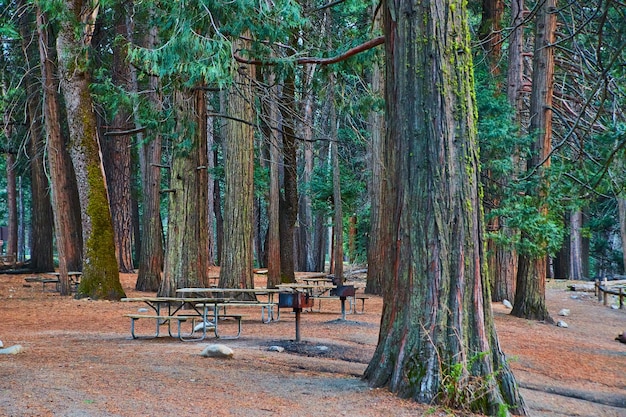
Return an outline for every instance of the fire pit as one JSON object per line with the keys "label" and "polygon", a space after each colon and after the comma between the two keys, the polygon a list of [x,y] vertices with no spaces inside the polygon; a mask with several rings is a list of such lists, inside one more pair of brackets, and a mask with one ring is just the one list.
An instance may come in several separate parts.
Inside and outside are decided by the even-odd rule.
{"label": "fire pit", "polygon": [[278,307],[281,308],[292,308],[295,313],[295,323],[296,329],[295,342],[301,342],[300,331],[300,317],[303,308],[313,307],[314,300],[304,293],[297,291],[290,293],[280,293]]}

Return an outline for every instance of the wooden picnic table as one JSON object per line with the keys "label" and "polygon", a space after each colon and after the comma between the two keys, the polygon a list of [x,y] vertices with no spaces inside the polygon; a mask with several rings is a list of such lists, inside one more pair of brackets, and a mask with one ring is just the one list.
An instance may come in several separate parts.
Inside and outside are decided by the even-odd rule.
{"label": "wooden picnic table", "polygon": [[[225,298],[203,297],[138,297],[134,298],[122,298],[121,302],[138,302],[146,304],[155,314],[126,314],[131,320],[131,336],[135,339],[139,338],[135,333],[135,322],[140,319],[150,319],[155,320],[155,334],[147,338],[160,337],[160,326],[167,324],[169,336],[174,337],[171,326],[172,321],[177,322],[177,328],[176,337],[184,341],[200,341],[205,339],[209,325],[213,326],[215,338],[236,338],[240,336],[242,315],[228,314],[220,314],[219,306],[230,299]],[[228,337],[220,336],[218,329],[220,319],[233,318],[238,322],[238,331],[236,335]],[[181,323],[191,321],[192,329],[187,337],[181,330]],[[195,325],[196,321],[203,323],[201,336],[193,336],[196,330]],[[186,313],[184,307],[190,306],[191,312]]]}

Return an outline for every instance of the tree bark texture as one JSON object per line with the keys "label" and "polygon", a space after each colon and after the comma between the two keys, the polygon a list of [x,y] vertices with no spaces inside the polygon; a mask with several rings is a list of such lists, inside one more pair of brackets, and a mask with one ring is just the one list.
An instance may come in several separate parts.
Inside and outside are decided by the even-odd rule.
{"label": "tree bark texture", "polygon": [[[105,168],[114,233],[116,257],[120,272],[134,272],[132,256],[133,232],[131,196],[131,135],[114,135],[105,138],[102,144],[103,164]],[[115,5],[115,33],[118,38],[126,40],[122,43],[118,39],[113,45],[113,56],[112,83],[125,91],[132,91],[133,84],[131,76],[130,65],[126,61],[126,47],[130,42],[129,35],[131,31],[126,2],[120,2]],[[135,127],[132,110],[123,106],[118,107],[112,122],[114,131],[129,131]]]}
{"label": "tree bark texture", "polygon": [[53,61],[54,55],[53,50],[49,48],[49,41],[47,20],[41,11],[37,8],[37,22],[44,103],[44,119],[46,135],[48,163],[50,171],[52,203],[55,233],[60,276],[60,295],[68,295],[70,291],[67,271],[82,271],[82,255],[83,249],[82,228],[80,218],[80,207],[74,169],[63,138],[61,132],[61,112],[58,91],[57,76],[54,70],[55,65]]}
{"label": "tree bark texture", "polygon": [[[252,83],[255,77],[255,67],[235,63],[233,78],[234,83],[228,98],[227,114],[232,117],[226,121],[224,147],[225,184],[224,197],[223,231],[224,235],[221,255],[220,286],[230,288],[253,288],[253,247],[254,163],[254,131],[252,125],[237,120],[249,122],[254,121],[253,94]],[[234,47],[240,48],[245,46],[242,41],[236,41]]]}
{"label": "tree bark texture", "polygon": [[[381,295],[383,288],[384,274],[382,266],[384,265],[387,252],[394,245],[392,230],[388,227],[389,223],[384,221],[386,213],[382,212],[382,198],[387,195],[385,188],[390,185],[387,176],[384,159],[386,149],[384,145],[385,123],[384,115],[379,109],[375,108],[369,111],[369,128],[371,139],[369,161],[371,172],[371,180],[369,184],[370,205],[370,231],[368,243],[368,269],[365,293]],[[372,94],[381,99],[384,97],[384,75],[378,61],[374,61],[371,71],[371,82]],[[379,12],[373,24],[381,31],[382,19]]]}
{"label": "tree bark texture", "polygon": [[[502,411],[507,403],[511,412],[525,414],[525,409],[513,376],[500,349],[490,307],[489,285],[485,272],[483,231],[484,227],[480,196],[479,162],[476,140],[476,116],[471,52],[467,17],[464,2],[440,0],[417,4],[401,0],[385,5],[387,135],[385,141],[390,153],[390,163],[385,167],[397,189],[383,201],[386,218],[396,231],[395,244],[385,267],[392,272],[385,282],[384,301],[378,346],[364,376],[374,388],[384,386],[400,396],[426,403],[435,402],[492,414]],[[454,381],[454,390],[448,390],[450,381]]]}
{"label": "tree bark texture", "polygon": [[[303,70],[304,82],[303,112],[302,137],[304,141],[302,155],[302,183],[306,189],[311,182],[313,171],[313,163],[314,157],[312,140],[313,136],[314,95],[310,88],[316,67],[315,65],[305,65]],[[309,192],[301,192],[299,196],[299,213],[298,218],[299,222],[298,226],[299,238],[298,265],[297,269],[300,271],[316,271],[316,264],[314,261],[313,251],[314,229],[313,214],[311,206],[311,198]]]}
{"label": "tree bark texture", "polygon": [[[53,214],[47,178],[44,166],[45,145],[41,93],[41,86],[33,75],[36,68],[39,64],[38,38],[35,26],[35,15],[30,11],[25,11],[20,18],[20,31],[22,39],[22,48],[24,56],[28,57],[28,71],[25,82],[28,95],[27,100],[27,107],[30,139],[28,145],[28,155],[30,162],[31,184],[31,200],[32,208],[31,213],[30,256],[30,265],[33,272],[45,272],[54,270],[53,245]],[[24,1],[20,1],[20,7],[24,6]]]}
{"label": "tree bark texture", "polygon": [[[143,205],[142,230],[143,235],[139,260],[138,276],[135,288],[141,291],[158,291],[162,281],[162,274],[164,263],[164,238],[160,206],[161,171],[162,139],[160,132],[155,130],[142,142],[140,150],[140,159],[142,175]],[[148,79],[148,101],[155,112],[162,112],[162,99],[159,93],[159,79],[152,74]],[[151,27],[147,34],[145,42],[148,47],[154,47],[157,42],[157,28]]]}
{"label": "tree bark texture", "polygon": [[285,78],[282,95],[283,101],[281,109],[283,109],[282,120],[283,124],[282,147],[283,175],[282,193],[279,202],[280,230],[281,282],[295,282],[295,261],[296,257],[294,252],[295,242],[295,234],[298,211],[297,161],[296,154],[297,147],[295,135],[295,119],[293,115],[297,113],[294,73],[290,71]]}
{"label": "tree bark texture", "polygon": [[76,28],[70,20],[62,23],[57,39],[57,51],[60,71],[61,85],[64,96],[70,137],[70,153],[75,170],[78,186],[81,208],[84,248],[83,274],[76,296],[98,299],[118,300],[125,296],[119,278],[119,272],[115,252],[113,228],[105,179],[95,115],[89,89],[88,57],[85,51],[90,44],[92,34],[99,7],[98,3],[87,5],[78,0],[65,2],[65,7],[81,23],[80,32],[82,37],[76,38]]}
{"label": "tree bark texture", "polygon": [[569,279],[574,280],[583,280],[585,277],[583,267],[583,240],[582,236],[583,220],[583,214],[582,210],[578,209],[570,212],[570,251],[569,274]]}
{"label": "tree bark texture", "polygon": [[343,259],[344,255],[343,246],[343,216],[340,179],[340,172],[338,150],[338,122],[336,112],[336,106],[334,101],[335,83],[335,74],[331,72],[329,83],[329,99],[330,103],[329,126],[329,136],[331,139],[330,145],[331,155],[331,169],[333,189],[333,245],[332,249],[333,253],[333,262],[331,271],[337,280],[343,280]]}
{"label": "tree bark texture", "polygon": [[186,287],[208,287],[208,262],[206,226],[206,210],[202,210],[206,201],[207,183],[202,181],[206,178],[206,141],[203,147],[200,142],[206,135],[201,131],[207,127],[198,123],[203,117],[206,121],[206,110],[203,99],[204,91],[200,88],[192,92],[188,90],[174,92],[174,98],[177,122],[176,130],[178,137],[173,154],[170,184],[166,254],[163,281],[158,293],[161,296],[176,296],[176,289]]}
{"label": "tree bark texture", "polygon": [[275,76],[273,73],[269,75],[267,85],[271,86],[270,102],[266,104],[269,128],[267,130],[268,136],[269,158],[269,190],[268,213],[267,260],[267,284],[268,288],[272,288],[281,283],[281,247],[280,224],[280,168],[282,160],[282,148],[277,127],[279,117],[278,104],[278,89],[275,85]]}
{"label": "tree bark texture", "polygon": [[[533,76],[530,105],[530,133],[536,137],[531,150],[532,156],[528,162],[527,170],[536,170],[540,185],[533,190],[529,190],[530,194],[541,200],[546,197],[547,183],[546,171],[550,166],[550,162],[552,131],[552,109],[554,66],[554,43],[556,27],[556,0],[548,0],[539,7],[536,19],[534,52],[533,59]],[[545,282],[547,275],[547,255],[533,256],[526,254],[520,254],[518,270],[516,295],[513,309],[511,314],[518,317],[552,322],[545,303]],[[542,215],[547,215],[547,208],[544,204],[539,209]]]}

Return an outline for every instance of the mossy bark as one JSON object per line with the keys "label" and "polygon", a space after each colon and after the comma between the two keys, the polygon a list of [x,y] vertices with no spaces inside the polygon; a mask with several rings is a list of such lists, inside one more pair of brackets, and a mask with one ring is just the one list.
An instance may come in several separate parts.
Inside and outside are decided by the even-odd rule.
{"label": "mossy bark", "polygon": [[500,349],[490,307],[490,296],[485,264],[484,223],[482,209],[476,129],[476,110],[469,30],[465,3],[461,0],[440,0],[419,3],[402,0],[387,3],[385,8],[387,133],[385,141],[390,153],[386,168],[395,187],[384,199],[386,219],[394,230],[395,243],[383,268],[391,273],[385,281],[383,308],[378,346],[364,376],[373,387],[387,387],[399,396],[425,403],[440,403],[452,407],[493,414],[503,411],[507,406],[513,413],[524,414],[525,410],[513,376]]}
{"label": "mossy bark", "polygon": [[76,38],[76,29],[72,21],[64,21],[57,38],[57,50],[61,79],[61,85],[65,100],[70,138],[70,152],[77,179],[82,215],[84,253],[81,283],[77,291],[77,297],[90,297],[94,299],[118,300],[125,296],[120,282],[114,244],[113,229],[102,162],[95,115],[89,89],[89,74],[87,70],[87,57],[86,51],[95,22],[98,6],[93,4],[93,10],[86,7],[79,1],[69,1],[64,4],[86,26],[80,30],[81,38]]}

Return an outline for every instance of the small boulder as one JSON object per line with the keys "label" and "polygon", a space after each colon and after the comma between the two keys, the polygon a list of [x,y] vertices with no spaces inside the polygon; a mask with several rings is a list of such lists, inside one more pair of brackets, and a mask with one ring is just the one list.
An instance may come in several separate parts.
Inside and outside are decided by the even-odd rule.
{"label": "small boulder", "polygon": [[0,350],[0,354],[18,354],[23,352],[24,350],[24,348],[20,345],[15,345],[7,348],[1,349]]}
{"label": "small boulder", "polygon": [[512,305],[510,301],[506,299],[505,298],[502,302],[502,303],[506,308],[511,309],[512,309],[513,306]]}
{"label": "small boulder", "polygon": [[279,352],[284,352],[285,348],[281,346],[273,345],[268,347],[268,351]]}
{"label": "small boulder", "polygon": [[568,309],[561,309],[558,314],[560,316],[569,316],[570,314],[570,310]]}
{"label": "small boulder", "polygon": [[561,320],[560,320],[558,321],[557,321],[556,325],[559,327],[564,328],[568,328],[568,324],[565,322]]}
{"label": "small boulder", "polygon": [[222,358],[229,359],[234,356],[234,351],[227,346],[220,344],[210,344],[202,351],[201,356],[206,357]]}

